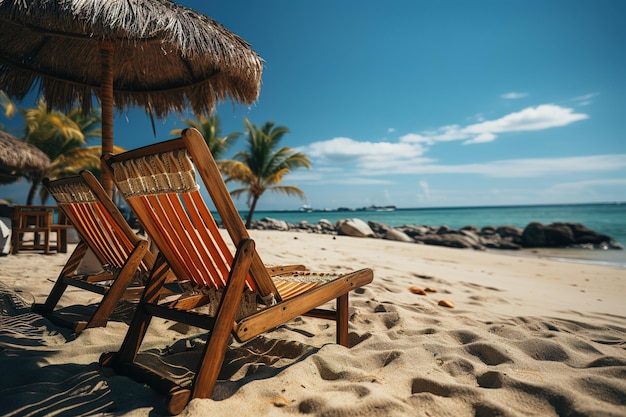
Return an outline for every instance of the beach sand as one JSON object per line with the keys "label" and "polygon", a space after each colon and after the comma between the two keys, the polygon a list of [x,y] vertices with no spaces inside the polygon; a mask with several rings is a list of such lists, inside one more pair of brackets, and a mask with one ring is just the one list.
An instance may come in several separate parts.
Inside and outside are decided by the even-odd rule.
{"label": "beach sand", "polygon": [[[626,268],[549,260],[540,256],[517,256],[371,239],[283,232],[251,231],[263,260],[269,264],[302,263],[316,271],[341,271],[370,267],[376,272],[373,283],[352,293],[350,301],[350,349],[334,344],[334,323],[312,318],[298,318],[243,345],[232,343],[212,399],[193,399],[181,416],[297,416],[626,416]],[[89,329],[77,337],[28,310],[33,301],[43,302],[69,254],[44,255],[27,252],[0,258],[0,364],[0,415],[83,415],[156,416],[164,414],[161,397],[150,388],[97,366],[100,353],[119,349],[133,306],[122,304],[106,328]],[[206,336],[199,330],[156,319],[145,343],[143,360],[168,364],[173,373],[183,374],[201,349]],[[62,300],[62,307],[97,303],[99,296],[72,288]],[[454,309],[438,305],[442,299],[454,304]],[[436,290],[420,296],[416,288]]]}

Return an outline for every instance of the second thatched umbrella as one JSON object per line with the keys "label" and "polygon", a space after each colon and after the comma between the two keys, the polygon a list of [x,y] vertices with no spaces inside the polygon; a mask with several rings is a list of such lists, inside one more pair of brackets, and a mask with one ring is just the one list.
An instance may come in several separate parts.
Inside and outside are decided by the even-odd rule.
{"label": "second thatched umbrella", "polygon": [[13,182],[25,174],[41,174],[47,171],[50,166],[50,159],[44,152],[33,146],[3,131],[0,131],[0,184],[5,184]]}
{"label": "second thatched umbrella", "polygon": [[[102,108],[102,152],[111,152],[113,145],[113,106],[121,109],[136,105],[161,119],[171,111],[181,112],[189,106],[196,115],[211,113],[218,102],[230,97],[233,101],[249,104],[258,99],[262,72],[262,60],[249,44],[209,17],[167,0],[0,0],[0,88],[19,101],[37,85],[50,106],[67,109],[78,103],[86,112],[91,108],[93,93],[100,99]],[[104,182],[105,189],[111,190],[112,184],[108,178]]]}

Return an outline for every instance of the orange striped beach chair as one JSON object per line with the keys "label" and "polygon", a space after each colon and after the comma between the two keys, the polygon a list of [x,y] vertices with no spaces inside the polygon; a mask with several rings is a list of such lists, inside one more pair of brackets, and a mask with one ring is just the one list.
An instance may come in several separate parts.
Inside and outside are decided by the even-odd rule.
{"label": "orange striped beach chair", "polygon": [[[173,414],[179,414],[192,398],[206,398],[211,396],[224,360],[230,334],[242,343],[299,316],[304,315],[336,321],[337,343],[348,346],[348,292],[372,282],[373,273],[370,268],[336,275],[307,272],[302,265],[268,268],[264,265],[237,211],[218,168],[202,135],[196,129],[186,129],[180,138],[148,146],[116,155],[104,155],[104,160],[118,188],[160,251],[143,295],[119,352],[102,354],[100,365],[112,366],[117,372],[149,384],[166,395],[166,409]],[[201,360],[191,380],[183,385],[167,378],[163,369],[151,369],[135,360],[152,317],[159,317],[206,329],[208,337]],[[170,267],[183,285],[193,285],[193,293],[175,300],[161,298],[166,267]],[[229,248],[201,194],[196,174],[202,179],[236,251]],[[336,309],[319,307],[336,299]],[[200,306],[209,314],[202,314],[195,309]]]}
{"label": "orange striped beach chair", "polygon": [[[149,250],[148,240],[139,237],[132,229],[91,172],[85,171],[79,175],[52,181],[45,179],[44,184],[63,212],[71,222],[81,239],[57,279],[44,304],[34,304],[34,311],[44,315],[57,324],[70,328],[79,333],[86,328],[106,326],[109,317],[121,299],[139,300],[144,288],[143,283],[153,265],[155,257]],[[72,286],[103,295],[102,299],[91,316],[81,316],[55,309],[67,287]],[[102,270],[94,273],[80,273],[79,266],[84,259],[90,249],[102,266]]]}

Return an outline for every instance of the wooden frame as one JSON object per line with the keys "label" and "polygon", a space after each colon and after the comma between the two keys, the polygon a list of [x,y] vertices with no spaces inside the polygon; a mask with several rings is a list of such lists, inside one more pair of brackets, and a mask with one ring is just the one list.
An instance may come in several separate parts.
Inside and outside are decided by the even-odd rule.
{"label": "wooden frame", "polygon": [[[243,342],[301,315],[306,315],[335,321],[337,325],[337,343],[348,346],[348,292],[372,282],[372,269],[363,269],[330,279],[294,281],[291,276],[304,276],[302,265],[267,268],[263,263],[236,209],[217,166],[202,135],[196,129],[186,129],[180,138],[155,144],[117,155],[103,155],[104,163],[127,202],[159,249],[160,253],[128,332],[119,352],[103,354],[100,363],[114,368],[117,372],[147,383],[166,395],[166,409],[173,414],[179,414],[191,398],[206,398],[211,396],[222,364],[230,335]],[[182,387],[162,376],[157,368],[150,370],[135,361],[152,316],[186,323],[209,331],[205,350],[190,387]],[[223,294],[214,317],[199,314],[191,309],[206,303],[206,298],[200,296],[175,301],[159,302],[164,280],[162,272],[168,265],[178,278],[192,282],[199,287],[223,287]],[[216,224],[199,191],[185,180],[178,190],[162,190],[151,180],[163,175],[174,175],[163,182],[168,184],[188,176],[191,170],[185,171],[180,166],[192,165],[206,187],[236,250],[234,257],[223,241]],[[267,304],[242,317],[236,315],[245,289],[254,289]],[[336,310],[323,310],[318,307],[336,299]],[[151,184],[145,191],[136,192],[145,181]],[[145,168],[146,173],[130,177]],[[188,155],[180,160],[180,151]]]}
{"label": "wooden frame", "polygon": [[[73,329],[78,334],[86,328],[106,326],[109,317],[120,300],[127,299],[138,300],[144,289],[143,283],[139,282],[129,286],[136,273],[143,273],[146,278],[154,263],[154,255],[150,252],[148,241],[136,235],[118,209],[105,192],[98,181],[90,171],[84,171],[80,175],[53,181],[45,179],[44,184],[55,199],[59,208],[71,222],[81,239],[62,270],[45,302],[34,306],[34,311],[43,314],[57,324]],[[68,286],[72,286],[103,295],[102,299],[95,311],[90,317],[68,319],[59,311],[54,310]],[[97,273],[81,274],[77,273],[77,267],[90,249],[105,269]],[[88,201],[80,201],[68,193],[62,193],[58,190],[72,189],[72,187],[90,191],[93,198]]]}

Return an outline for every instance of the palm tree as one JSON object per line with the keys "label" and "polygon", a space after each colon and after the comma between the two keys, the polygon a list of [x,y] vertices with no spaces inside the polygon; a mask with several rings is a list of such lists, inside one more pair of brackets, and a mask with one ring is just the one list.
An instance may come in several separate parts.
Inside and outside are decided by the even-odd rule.
{"label": "palm tree", "polygon": [[[86,143],[85,138],[78,125],[74,121],[64,114],[58,111],[48,109],[44,100],[40,100],[36,107],[27,109],[19,109],[25,121],[25,141],[35,146],[45,152],[50,158],[52,162],[59,156],[73,148],[79,147]],[[26,205],[32,205],[36,191],[42,180],[46,174],[29,175],[27,178],[31,184],[27,198]]]}
{"label": "palm tree", "polygon": [[92,109],[90,113],[86,113],[80,108],[75,108],[67,116],[76,123],[78,127],[83,134],[86,140],[93,138],[101,138],[102,134],[101,123],[102,119],[101,114],[101,110],[98,108]]}
{"label": "palm tree", "polygon": [[[220,159],[225,152],[241,134],[240,132],[234,132],[229,134],[224,137],[220,137],[221,131],[220,121],[218,115],[214,115],[210,117],[201,116],[198,120],[189,119],[185,119],[184,122],[187,126],[197,129],[203,136],[215,160]],[[180,136],[183,129],[174,129],[169,133],[173,135]]]}
{"label": "palm tree", "polygon": [[[44,174],[26,177],[32,183],[27,198],[26,204],[32,204],[37,189],[45,176],[55,179],[75,174],[84,168],[99,171],[99,157],[100,147],[83,148],[89,137],[99,137],[101,133],[100,125],[101,117],[97,108],[86,115],[81,109],[74,109],[67,115],[55,110],[49,110],[43,98],[34,108],[20,110],[26,125],[25,141],[39,148],[49,156],[52,162],[50,169]],[[40,197],[44,203],[48,195],[46,190],[41,190]]]}
{"label": "palm tree", "polygon": [[302,167],[311,168],[310,162],[307,156],[288,147],[277,149],[284,134],[289,132],[285,126],[274,126],[274,122],[268,121],[260,128],[245,119],[247,138],[247,148],[234,154],[235,160],[222,161],[222,169],[227,177],[226,181],[234,181],[243,184],[242,188],[231,191],[232,197],[238,197],[246,193],[249,211],[246,221],[246,228],[250,226],[257,203],[261,195],[267,190],[288,195],[294,195],[304,199],[304,192],[297,187],[281,185],[283,177],[293,169]]}

